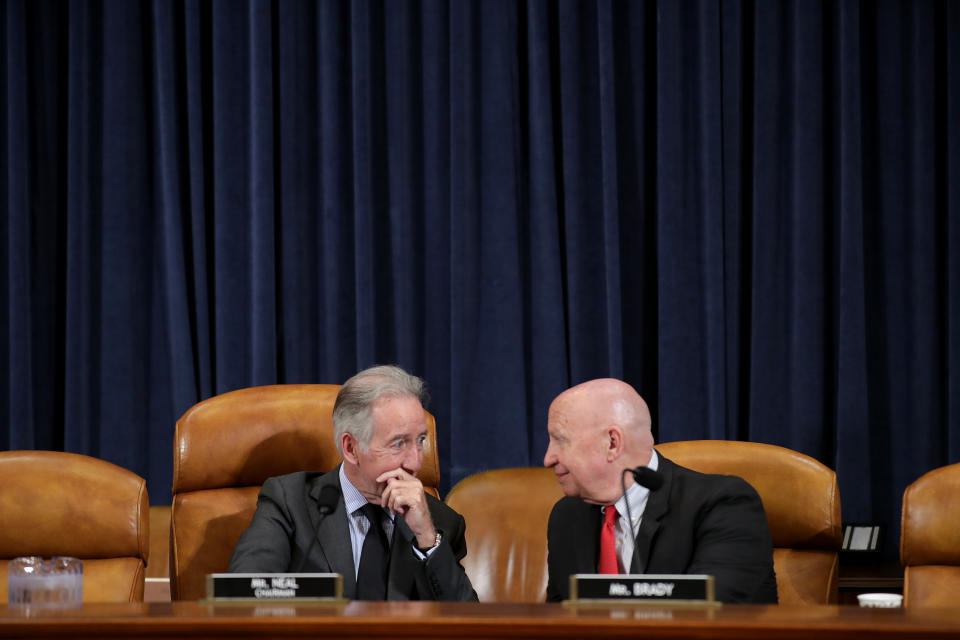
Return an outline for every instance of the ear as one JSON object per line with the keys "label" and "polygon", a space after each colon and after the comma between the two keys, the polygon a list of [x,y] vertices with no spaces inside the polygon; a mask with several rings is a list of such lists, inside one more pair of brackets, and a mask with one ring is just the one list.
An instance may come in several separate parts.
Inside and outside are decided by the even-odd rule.
{"label": "ear", "polygon": [[607,462],[612,462],[619,458],[623,450],[623,435],[620,429],[617,425],[611,425],[605,429],[605,438],[606,456]]}
{"label": "ear", "polygon": [[341,436],[340,444],[344,460],[352,465],[356,465],[359,463],[358,454],[359,444],[356,438],[350,433],[345,432]]}

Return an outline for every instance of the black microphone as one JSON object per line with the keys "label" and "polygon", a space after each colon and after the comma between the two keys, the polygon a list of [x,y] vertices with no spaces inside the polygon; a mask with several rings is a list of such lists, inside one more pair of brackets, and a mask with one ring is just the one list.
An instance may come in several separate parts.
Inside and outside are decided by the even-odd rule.
{"label": "black microphone", "polygon": [[660,488],[664,482],[663,475],[657,471],[645,466],[640,466],[630,470],[636,482],[651,491],[654,491]]}
{"label": "black microphone", "polygon": [[340,498],[340,492],[337,486],[331,485],[326,485],[321,490],[318,499],[318,510],[320,515],[317,524],[317,528],[314,532],[313,538],[305,554],[299,563],[295,572],[299,574],[318,540],[319,527],[325,516],[334,511]]}
{"label": "black microphone", "polygon": [[[621,484],[624,496],[626,496],[626,487],[624,476],[628,473],[632,474],[636,482],[650,491],[654,491],[658,489],[663,485],[664,481],[663,475],[657,471],[645,466],[640,466],[633,469],[624,469],[621,475]],[[636,540],[629,500],[626,500],[627,514],[631,538],[633,543],[633,556],[631,567],[624,567],[629,574],[632,567],[639,564],[639,551],[637,547]]]}

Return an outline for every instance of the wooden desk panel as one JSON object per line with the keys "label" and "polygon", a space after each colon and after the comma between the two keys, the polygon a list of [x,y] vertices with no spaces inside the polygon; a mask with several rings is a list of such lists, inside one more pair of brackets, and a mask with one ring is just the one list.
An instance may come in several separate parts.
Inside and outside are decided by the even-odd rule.
{"label": "wooden desk panel", "polygon": [[160,638],[341,638],[382,640],[386,638],[424,638],[468,640],[574,639],[615,638],[730,640],[835,638],[879,640],[885,638],[911,639],[960,637],[960,611],[952,609],[888,610],[838,606],[787,607],[744,605],[728,605],[714,609],[596,606],[573,608],[557,604],[503,604],[402,602],[388,603],[350,602],[337,605],[268,603],[207,605],[191,602],[128,604],[89,604],[75,611],[49,611],[26,615],[3,606],[0,610],[0,637],[53,638],[61,637]]}
{"label": "wooden desk panel", "polygon": [[903,594],[903,568],[898,561],[856,562],[845,560],[842,555],[839,569],[838,592],[839,604],[857,605],[857,595],[864,593],[877,592]]}

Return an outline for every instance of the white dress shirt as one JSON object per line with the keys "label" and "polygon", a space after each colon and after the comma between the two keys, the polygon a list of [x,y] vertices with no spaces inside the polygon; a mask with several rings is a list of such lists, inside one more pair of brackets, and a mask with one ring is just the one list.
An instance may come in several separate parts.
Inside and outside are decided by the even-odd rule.
{"label": "white dress shirt", "polygon": [[[632,562],[634,547],[634,538],[638,531],[650,492],[646,487],[634,482],[614,505],[619,515],[615,527],[615,531],[618,560],[618,566],[621,573],[628,573]],[[648,467],[653,470],[658,470],[658,459],[656,451],[653,450]],[[627,516],[627,506],[628,502],[632,523]],[[632,525],[632,535],[627,528]]]}

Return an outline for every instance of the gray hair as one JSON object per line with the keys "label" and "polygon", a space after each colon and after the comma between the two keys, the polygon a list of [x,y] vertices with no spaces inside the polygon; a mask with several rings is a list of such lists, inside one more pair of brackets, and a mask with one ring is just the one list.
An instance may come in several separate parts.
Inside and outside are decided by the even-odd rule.
{"label": "gray hair", "polygon": [[360,371],[345,382],[338,393],[333,410],[334,434],[337,448],[342,457],[341,441],[343,433],[351,433],[357,440],[361,449],[367,451],[373,434],[373,426],[370,417],[371,406],[380,397],[410,396],[415,398],[425,407],[427,396],[423,380],[394,365],[379,365]]}

